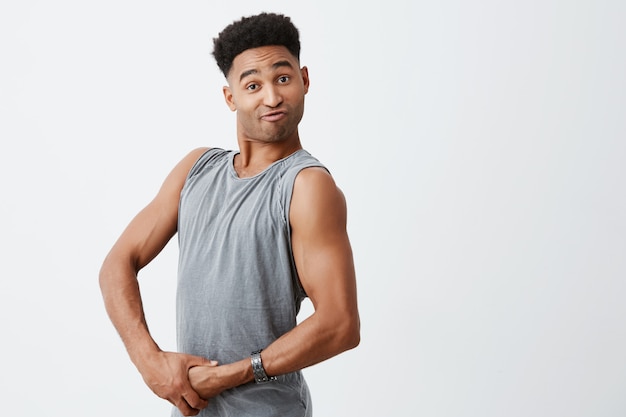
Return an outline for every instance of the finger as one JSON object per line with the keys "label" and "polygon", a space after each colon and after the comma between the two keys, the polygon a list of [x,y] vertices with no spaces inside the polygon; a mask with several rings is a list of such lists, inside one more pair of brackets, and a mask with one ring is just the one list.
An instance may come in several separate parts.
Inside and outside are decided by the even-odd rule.
{"label": "finger", "polygon": [[202,398],[194,391],[183,395],[183,401],[192,409],[199,411],[203,409],[208,405],[208,401]]}
{"label": "finger", "polygon": [[208,404],[208,401],[202,398],[194,391],[192,391],[184,396],[185,401],[189,404],[192,408],[200,410],[205,408]]}
{"label": "finger", "polygon": [[195,416],[199,414],[200,410],[200,409],[193,408],[185,399],[181,397],[179,401],[175,403],[175,405],[179,410],[183,416]]}
{"label": "finger", "polygon": [[177,405],[177,407],[183,416],[195,416],[199,414],[200,410],[197,410],[192,408],[183,401]]}
{"label": "finger", "polygon": [[188,355],[190,359],[188,363],[189,367],[198,366],[217,366],[219,362],[204,357]]}
{"label": "finger", "polygon": [[202,363],[199,365],[208,366],[217,366],[218,364],[218,362],[217,361],[205,358],[203,358]]}

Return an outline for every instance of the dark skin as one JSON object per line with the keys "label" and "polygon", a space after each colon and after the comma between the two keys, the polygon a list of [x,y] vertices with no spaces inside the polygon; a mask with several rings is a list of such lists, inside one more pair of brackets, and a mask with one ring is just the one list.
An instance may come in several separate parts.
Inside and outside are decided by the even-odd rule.
{"label": "dark skin", "polygon": [[137,278],[137,273],[158,254],[176,232],[178,209],[178,200],[182,186],[183,179],[193,164],[205,150],[199,149],[191,152],[169,174],[155,198],[133,219],[116,242],[104,261],[100,273],[100,284],[107,312],[123,341],[131,359],[141,374],[145,382],[156,395],[169,401],[187,416],[196,415],[209,404],[191,387],[187,374],[190,368],[200,365],[212,365],[208,359],[180,353],[162,351],[149,333],[144,316]]}
{"label": "dark skin", "polygon": [[[152,338],[146,326],[137,279],[138,272],[156,256],[176,233],[179,197],[188,172],[205,149],[196,149],[187,155],[168,175],[156,197],[134,218],[115,244],[103,263],[100,275],[100,284],[108,314],[119,333],[133,362],[150,388],[159,396],[171,402],[185,415],[195,415],[208,404],[208,400],[227,389],[253,381],[250,359],[246,357],[234,363],[218,365],[208,359],[186,354],[162,351]],[[347,216],[345,198],[328,172],[320,168],[307,168],[296,177],[289,218],[292,229],[292,245],[297,269],[303,286],[315,307],[312,315],[263,350],[262,359],[267,375],[278,375],[296,371],[321,362],[359,344],[360,330],[352,252],[346,229]],[[309,87],[308,70],[282,46],[267,46],[247,50],[236,57],[228,77],[228,85],[223,90],[226,103],[231,110],[237,112],[237,136],[240,153],[235,158],[235,170],[240,177],[250,177],[262,171],[272,163],[302,148],[297,129],[304,110],[304,97]]]}

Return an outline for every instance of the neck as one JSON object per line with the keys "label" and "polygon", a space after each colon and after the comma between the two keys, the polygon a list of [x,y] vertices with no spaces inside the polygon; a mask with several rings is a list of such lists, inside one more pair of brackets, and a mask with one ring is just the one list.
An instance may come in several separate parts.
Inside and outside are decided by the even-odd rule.
{"label": "neck", "polygon": [[239,140],[239,149],[240,153],[235,156],[234,167],[238,175],[243,178],[253,176],[259,173],[275,162],[288,156],[302,148],[298,137],[294,140],[285,141],[270,143],[265,143]]}

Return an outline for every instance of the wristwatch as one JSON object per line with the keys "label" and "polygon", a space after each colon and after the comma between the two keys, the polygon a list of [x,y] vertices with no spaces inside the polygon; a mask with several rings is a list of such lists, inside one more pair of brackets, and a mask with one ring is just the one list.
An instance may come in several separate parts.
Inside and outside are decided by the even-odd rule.
{"label": "wristwatch", "polygon": [[268,377],[263,366],[260,353],[262,352],[262,349],[251,353],[251,360],[252,368],[256,384],[259,384],[277,380],[276,376]]}

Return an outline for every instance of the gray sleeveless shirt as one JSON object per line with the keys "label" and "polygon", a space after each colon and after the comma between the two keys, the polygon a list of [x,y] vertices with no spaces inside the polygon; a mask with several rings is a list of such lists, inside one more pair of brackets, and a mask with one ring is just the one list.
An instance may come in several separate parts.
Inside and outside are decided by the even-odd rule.
{"label": "gray sleeveless shirt", "polygon": [[[296,325],[296,316],[305,293],[299,281],[292,253],[289,220],[290,201],[296,176],[304,168],[323,165],[303,149],[275,163],[251,178],[238,178],[233,163],[237,152],[213,148],[200,157],[189,173],[180,197],[178,226],[178,238],[180,251],[177,296],[177,334],[179,351],[214,359],[225,365],[248,357],[252,351],[265,347]],[[301,372],[279,376],[278,382],[262,384],[246,384],[227,391],[212,400],[200,416],[263,416],[300,417],[312,415],[309,393]],[[175,408],[172,416],[181,416]]]}

